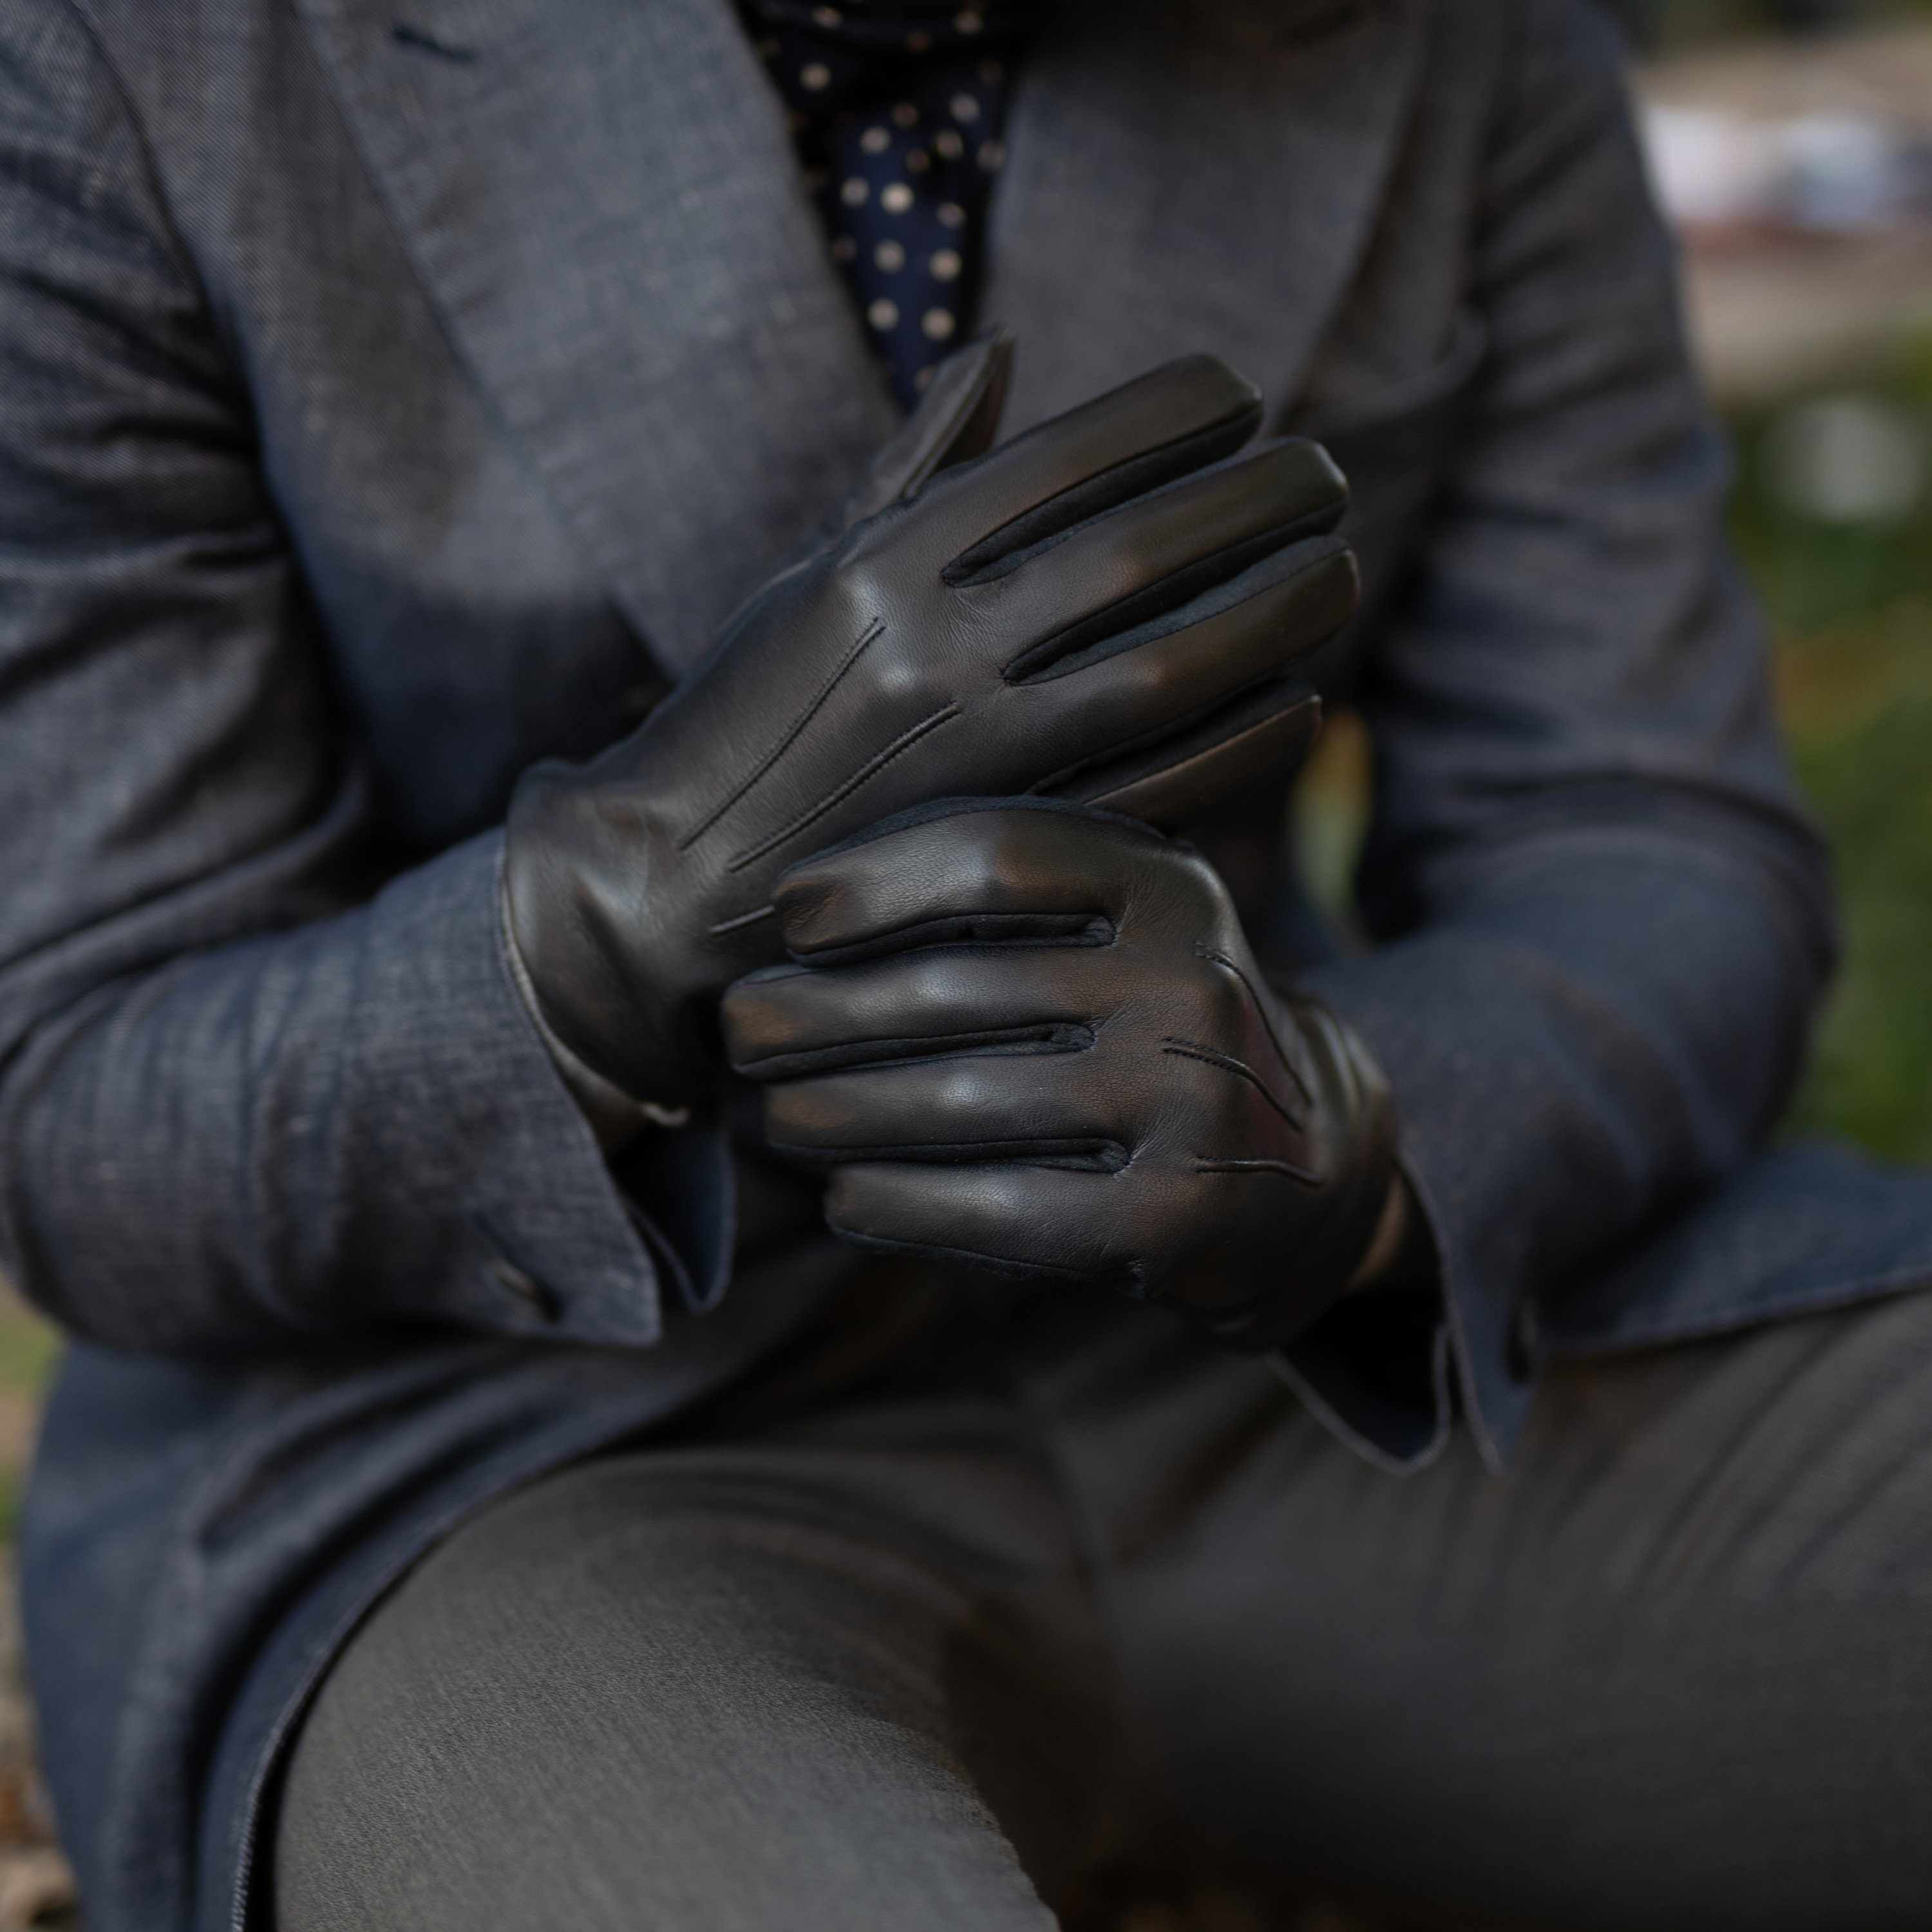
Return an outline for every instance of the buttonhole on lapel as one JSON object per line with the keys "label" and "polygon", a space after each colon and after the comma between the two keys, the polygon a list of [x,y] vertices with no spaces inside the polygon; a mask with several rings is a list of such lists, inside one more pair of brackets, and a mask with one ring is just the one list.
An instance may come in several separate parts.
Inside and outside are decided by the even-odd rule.
{"label": "buttonhole on lapel", "polygon": [[532,1276],[502,1256],[492,1257],[490,1265],[491,1275],[498,1284],[520,1298],[546,1322],[554,1322],[562,1311],[555,1294]]}
{"label": "buttonhole on lapel", "polygon": [[429,53],[441,58],[455,62],[470,62],[478,58],[475,50],[451,44],[406,22],[398,22],[392,27],[392,40],[398,45]]}
{"label": "buttonhole on lapel", "polygon": [[562,1312],[562,1300],[554,1292],[513,1258],[507,1245],[488,1217],[478,1214],[472,1219],[489,1249],[485,1262],[485,1276],[496,1288],[508,1292],[546,1322],[556,1321]]}

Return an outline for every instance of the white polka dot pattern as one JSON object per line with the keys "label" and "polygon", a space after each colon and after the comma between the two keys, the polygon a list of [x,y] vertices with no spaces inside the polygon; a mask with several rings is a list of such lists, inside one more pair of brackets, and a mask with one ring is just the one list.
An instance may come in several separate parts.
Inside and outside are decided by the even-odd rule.
{"label": "white polka dot pattern", "polygon": [[787,120],[829,235],[832,256],[847,277],[870,340],[903,404],[910,407],[939,358],[973,320],[986,206],[1005,154],[1001,142],[1010,62],[1036,8],[1030,0],[1000,0],[965,8],[926,0],[844,0],[842,5],[811,4],[811,0],[738,0],[755,45],[789,110]]}

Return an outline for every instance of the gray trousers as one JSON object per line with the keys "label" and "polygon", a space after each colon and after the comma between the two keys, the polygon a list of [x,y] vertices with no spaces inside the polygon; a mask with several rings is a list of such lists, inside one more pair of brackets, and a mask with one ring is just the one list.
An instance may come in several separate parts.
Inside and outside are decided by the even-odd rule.
{"label": "gray trousers", "polygon": [[1932,1294],[1551,1374],[1513,1473],[1491,1478],[1465,1445],[1413,1479],[1377,1474],[1334,1443],[1260,1364],[1227,1355],[1160,1312],[938,1275],[878,1270],[781,1362],[668,1434],[554,1475],[496,1505],[437,1548],[385,1602],[337,1664],[300,1735],[279,1813],[275,1882],[280,1932],[1008,1932],[1102,1923],[1112,1886],[1223,1878],[1262,1898],[1346,1898],[1455,1925],[1855,1932],[1932,1923]]}

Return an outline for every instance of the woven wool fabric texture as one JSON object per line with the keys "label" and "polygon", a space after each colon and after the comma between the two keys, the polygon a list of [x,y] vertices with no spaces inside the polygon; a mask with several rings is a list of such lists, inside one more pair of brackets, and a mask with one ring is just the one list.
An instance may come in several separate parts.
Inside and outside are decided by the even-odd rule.
{"label": "woven wool fabric texture", "polygon": [[[1,1265],[100,1342],[67,1351],[23,1520],[22,1566],[47,1766],[95,1932],[230,1932],[252,1907],[252,1856],[280,1742],[347,1630],[454,1520],[542,1472],[659,1425],[776,1348],[844,1253],[784,1238],[776,1169],[730,1203],[676,1164],[651,1176],[655,1233],[641,1233],[500,968],[492,825],[524,766],[610,743],[645,676],[677,673],[862,469],[894,418],[752,37],[717,0],[570,0],[429,9],[448,44],[402,42],[379,0],[8,0],[0,16],[0,800]],[[1319,986],[1396,1076],[1408,1161],[1442,1238],[1469,1429],[1500,1456],[1529,1420],[1540,1334],[1577,1346],[1567,1283],[1616,1256],[1619,1344],[1726,1328],[1932,1279],[1932,1184],[1918,1172],[1826,1168],[1802,1148],[1745,1160],[1815,996],[1826,886],[1779,767],[1756,626],[1716,541],[1723,454],[1684,366],[1664,239],[1647,209],[1612,34],[1584,0],[1194,0],[1185,7],[1074,0],[1028,46],[1010,101],[982,301],[1024,344],[1008,420],[1019,430],[1172,356],[1208,348],[1263,382],[1275,420],[1301,398],[1346,460],[1367,612],[1325,682],[1372,697],[1382,816],[1374,886],[1402,940],[1323,969]],[[1442,1406],[1345,1399],[1335,1355],[1324,1409],[1394,1458],[1449,1455]],[[661,1247],[698,1280],[735,1234],[747,1256],[716,1310],[686,1318]],[[1256,872],[1269,928],[1302,930],[1284,867]]]}
{"label": "woven wool fabric texture", "polygon": [[1004,154],[1002,137],[1010,68],[1033,8],[1027,4],[933,5],[929,0],[851,0],[844,8],[799,0],[741,0],[740,13],[788,110],[789,125],[832,246],[900,403],[910,408],[938,361],[970,326],[977,295],[986,209]]}

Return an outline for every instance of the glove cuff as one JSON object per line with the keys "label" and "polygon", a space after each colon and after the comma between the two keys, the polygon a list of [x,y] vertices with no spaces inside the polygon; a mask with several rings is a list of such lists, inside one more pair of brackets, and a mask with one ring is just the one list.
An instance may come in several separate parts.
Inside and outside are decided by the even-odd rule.
{"label": "glove cuff", "polygon": [[556,1033],[543,1012],[540,999],[518,944],[506,884],[500,885],[498,899],[501,940],[512,976],[525,1008],[567,1090],[585,1118],[607,1160],[622,1152],[646,1126],[680,1127],[688,1124],[692,1110],[688,1106],[668,1107],[635,1099],[586,1064]]}

